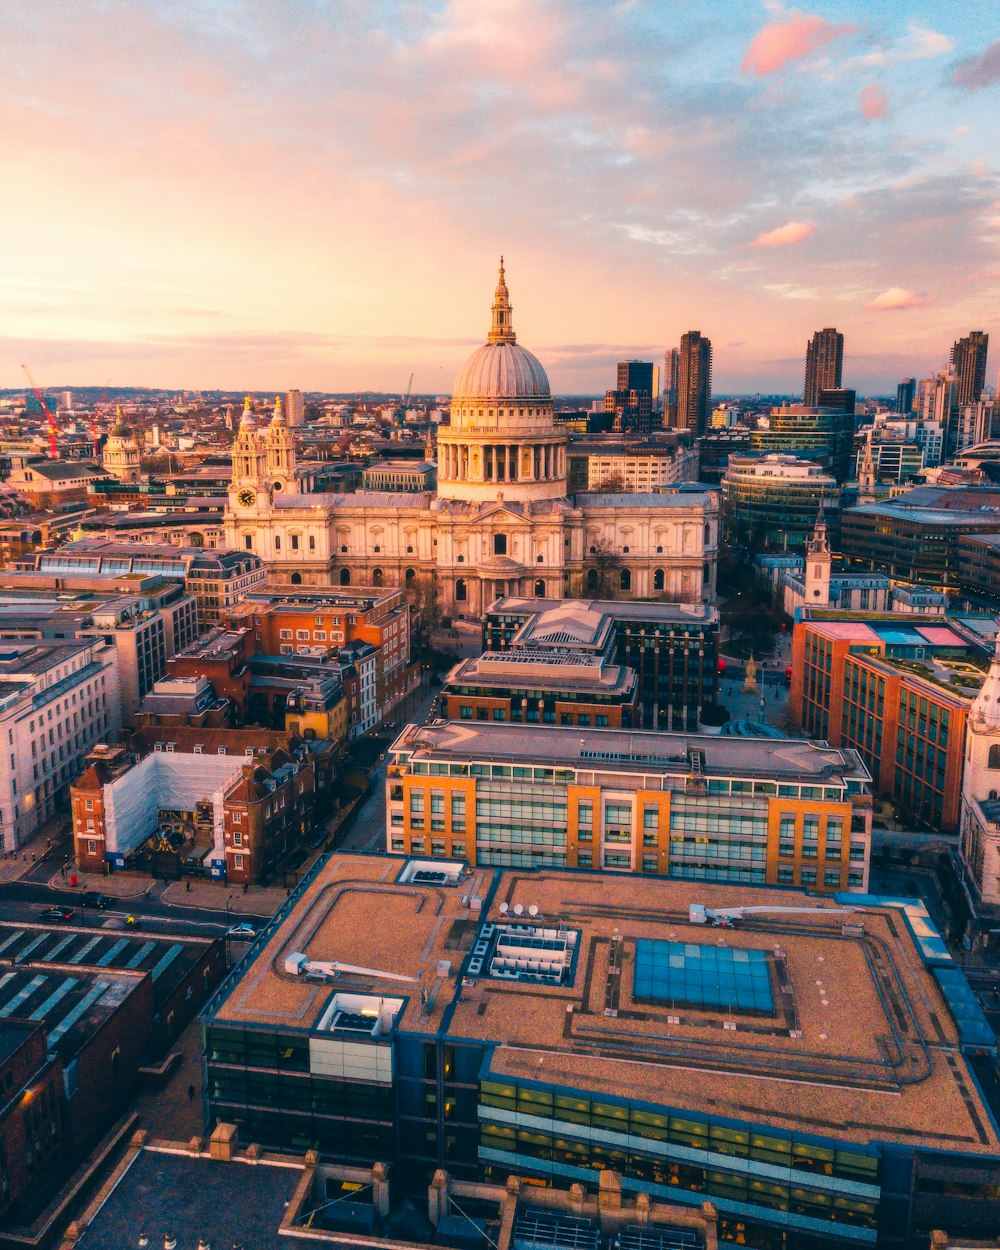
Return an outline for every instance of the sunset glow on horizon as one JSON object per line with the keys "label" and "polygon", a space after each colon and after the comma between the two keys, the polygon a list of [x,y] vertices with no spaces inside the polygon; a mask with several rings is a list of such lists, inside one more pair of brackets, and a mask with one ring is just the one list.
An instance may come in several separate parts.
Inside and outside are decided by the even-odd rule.
{"label": "sunset glow on horizon", "polygon": [[657,361],[691,328],[713,340],[715,392],[801,392],[805,341],[820,326],[844,332],[844,383],[863,392],[894,392],[898,379],[940,369],[954,340],[974,327],[997,333],[1000,302],[1000,39],[994,3],[928,6],[836,0],[801,11],[778,3],[697,5],[684,0],[84,0],[58,7],[12,0],[0,14],[6,71],[0,83],[7,193],[3,212],[0,387],[23,387],[22,360],[42,384],[325,391],[382,390],[446,393],[467,352],[486,337],[499,254],[504,253],[518,339],[541,359],[556,393],[602,393],[614,380],[614,362],[630,356]]}

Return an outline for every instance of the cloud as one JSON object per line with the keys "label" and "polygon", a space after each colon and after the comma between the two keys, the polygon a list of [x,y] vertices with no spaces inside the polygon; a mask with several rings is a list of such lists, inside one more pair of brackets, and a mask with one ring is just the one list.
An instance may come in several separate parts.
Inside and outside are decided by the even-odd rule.
{"label": "cloud", "polygon": [[790,16],[771,21],[758,32],[747,49],[741,65],[742,72],[752,72],[759,77],[769,76],[786,65],[802,59],[836,39],[854,33],[857,27],[849,24],[835,24],[820,16],[794,12]]}
{"label": "cloud", "polygon": [[877,120],[885,116],[888,110],[888,97],[882,87],[874,83],[865,86],[860,93],[860,106],[862,115],[867,122]]}
{"label": "cloud", "polygon": [[815,232],[815,226],[809,223],[797,221],[790,221],[784,225],[767,232],[759,234],[749,246],[753,248],[762,249],[780,248],[796,244],[810,237]]}
{"label": "cloud", "polygon": [[974,91],[987,87],[1000,81],[1000,39],[996,39],[981,55],[960,61],[952,73],[951,80],[953,84],[969,91]]}
{"label": "cloud", "polygon": [[925,293],[921,294],[899,287],[892,287],[882,292],[866,306],[871,311],[899,311],[924,306],[932,302],[932,298]]}

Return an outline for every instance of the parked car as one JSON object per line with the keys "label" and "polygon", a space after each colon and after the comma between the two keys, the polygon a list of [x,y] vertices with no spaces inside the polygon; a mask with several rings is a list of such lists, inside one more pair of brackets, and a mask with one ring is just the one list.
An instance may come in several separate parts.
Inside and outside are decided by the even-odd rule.
{"label": "parked car", "polygon": [[39,916],[40,920],[68,923],[75,917],[75,910],[71,908],[56,906],[41,909]]}
{"label": "parked car", "polygon": [[231,927],[227,931],[227,936],[234,939],[251,940],[257,936],[257,930],[255,926],[247,922],[243,922]]}
{"label": "parked car", "polygon": [[102,893],[91,893],[87,892],[80,896],[80,900],[81,906],[92,909],[105,910],[111,905],[112,900],[107,896]]}
{"label": "parked car", "polygon": [[286,861],[287,868],[291,870],[297,869],[304,863],[307,856],[307,852],[300,848],[293,851]]}

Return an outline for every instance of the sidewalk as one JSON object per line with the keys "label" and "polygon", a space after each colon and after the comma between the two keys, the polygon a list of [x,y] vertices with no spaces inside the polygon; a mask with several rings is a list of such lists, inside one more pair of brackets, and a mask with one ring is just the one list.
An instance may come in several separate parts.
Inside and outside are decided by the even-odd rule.
{"label": "sidewalk", "polygon": [[[189,878],[172,882],[158,893],[158,900],[172,907],[208,910],[229,910],[236,914],[272,914],[287,899],[288,891],[282,887],[252,887],[244,894],[241,887],[226,887],[223,883],[209,880]],[[113,899],[130,899],[145,896],[161,883],[145,873],[120,872],[109,875],[80,872],[74,868],[68,868],[64,877],[62,871],[57,871],[47,880],[50,887],[77,893],[102,893]],[[75,876],[78,884],[73,886],[70,879]]]}

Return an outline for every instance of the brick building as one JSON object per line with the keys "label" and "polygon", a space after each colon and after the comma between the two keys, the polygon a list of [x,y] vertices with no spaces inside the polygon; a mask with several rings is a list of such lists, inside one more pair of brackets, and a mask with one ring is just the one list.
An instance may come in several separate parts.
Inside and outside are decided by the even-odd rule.
{"label": "brick building", "polygon": [[133,735],[129,747],[94,750],[90,766],[71,789],[76,862],[83,871],[107,871],[141,862],[161,876],[202,875],[238,884],[270,882],[287,858],[328,814],[334,771],[335,744],[321,741],[305,742],[296,735],[265,730],[162,726],[145,728]]}
{"label": "brick building", "polygon": [[60,1108],[63,1070],[60,1058],[48,1052],[46,1027],[42,1022],[13,1016],[0,1022],[0,1228],[31,1211],[34,1198],[44,1192],[50,1171],[60,1160],[64,1149]]}

